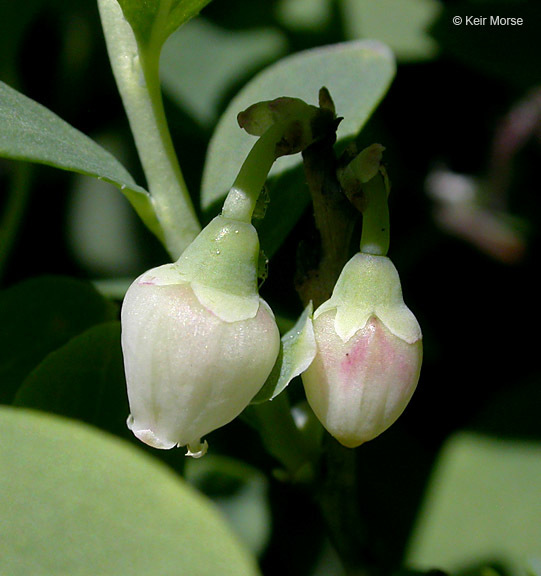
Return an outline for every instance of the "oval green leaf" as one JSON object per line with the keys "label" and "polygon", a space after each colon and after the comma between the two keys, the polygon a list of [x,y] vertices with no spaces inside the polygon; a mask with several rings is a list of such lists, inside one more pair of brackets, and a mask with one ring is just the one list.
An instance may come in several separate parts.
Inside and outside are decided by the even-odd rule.
{"label": "oval green leaf", "polygon": [[208,500],[188,485],[168,468],[127,443],[76,422],[27,410],[3,407],[0,413],[0,573],[12,576],[56,576],[63,574],[74,576],[113,576],[139,574],[147,576],[177,576],[181,574],[203,576],[257,576],[259,572],[252,556],[244,550],[221,516]]}
{"label": "oval green leaf", "polygon": [[[237,123],[237,114],[256,102],[285,96],[299,98],[310,104],[317,105],[319,89],[324,86],[328,88],[335,103],[337,115],[344,118],[338,129],[338,140],[356,136],[385,94],[395,74],[395,62],[391,51],[382,43],[364,40],[327,46],[294,54],[265,69],[251,80],[231,102],[219,122],[209,145],[202,183],[201,203],[204,210],[208,210],[225,196],[250,149],[255,144],[255,139],[241,131]],[[278,160],[271,174],[280,174],[301,163],[300,155]]]}

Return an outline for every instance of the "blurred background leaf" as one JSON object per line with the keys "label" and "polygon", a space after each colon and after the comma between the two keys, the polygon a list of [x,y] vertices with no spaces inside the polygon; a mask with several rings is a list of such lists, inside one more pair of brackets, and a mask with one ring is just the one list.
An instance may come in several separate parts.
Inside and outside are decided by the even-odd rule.
{"label": "blurred background leaf", "polygon": [[452,573],[461,572],[480,564],[500,566],[510,574],[524,574],[529,563],[541,560],[541,447],[536,443],[504,440],[471,434],[461,433],[453,436],[447,441],[437,461],[410,545],[407,557],[408,562],[418,567],[431,568],[435,566]]}
{"label": "blurred background leaf", "polygon": [[[413,525],[434,516],[426,504],[419,511],[432,466],[443,444],[458,431],[471,430],[495,442],[499,439],[539,446],[541,428],[537,411],[541,373],[537,364],[538,341],[531,329],[539,324],[537,272],[540,246],[539,146],[537,37],[540,24],[537,3],[521,1],[436,1],[272,0],[268,2],[214,0],[203,9],[204,22],[192,21],[178,31],[164,47],[164,81],[166,110],[190,190],[198,190],[212,132],[221,114],[261,68],[281,56],[361,38],[386,41],[396,52],[398,72],[378,109],[355,138],[361,148],[378,141],[386,147],[385,158],[391,181],[391,256],[400,272],[405,298],[423,325],[425,357],[419,388],[405,413],[393,428],[355,453],[359,470],[358,495],[371,558],[385,574],[400,568]],[[120,299],[130,277],[167,260],[167,255],[146,229],[123,217],[108,201],[125,201],[104,183],[35,165],[29,178],[24,164],[0,160],[0,189],[16,189],[22,180],[31,188],[2,284],[18,291],[17,282],[46,273],[102,280],[99,285]],[[108,62],[94,0],[37,0],[21,6],[10,3],[0,9],[1,45],[7,49],[0,65],[0,78],[79,128],[84,134],[113,136],[102,145],[115,154],[137,182],[144,181]],[[18,297],[1,295],[0,368],[5,402],[10,402],[22,381],[32,373],[45,391],[49,383],[37,377],[73,346],[83,355],[83,343],[89,343],[89,357],[106,358],[109,351],[99,344],[98,335],[113,346],[114,339],[105,326],[117,319],[117,308],[104,302],[86,282],[86,291],[45,290],[39,281]],[[251,492],[241,525],[267,498],[270,531],[254,539],[264,574],[287,576],[342,576],[340,565],[313,500],[303,486],[287,484],[273,475],[278,464],[267,452],[256,432],[240,418],[209,436],[212,454],[251,466],[266,475],[267,489],[263,499]],[[270,263],[262,294],[285,323],[291,325],[303,309],[294,287],[298,244],[316,245],[304,171],[284,167],[269,183],[271,199],[266,219],[256,222]],[[436,218],[438,205],[429,188],[430,177],[441,168],[478,184],[475,200],[481,208],[524,222],[521,251],[507,262],[446,227]],[[215,162],[219,178],[229,170],[229,181],[217,195],[225,193],[254,139],[244,135],[235,122],[231,112],[231,129],[247,148],[231,159],[226,145]],[[453,26],[452,15],[524,17],[522,28]],[[490,565],[490,558],[458,559],[460,576],[515,576],[512,568]],[[210,481],[198,485],[219,498],[244,494],[243,483],[231,482],[230,474],[217,465]],[[77,417],[89,418],[75,397],[85,389],[59,387],[69,400],[43,397],[43,409],[73,408]],[[153,455],[180,471],[186,459],[173,451]],[[288,389],[294,407],[305,399],[300,385],[294,381]],[[502,150],[507,159],[505,178],[495,178],[491,167],[500,165]],[[194,74],[186,59],[198,64],[197,83],[183,82],[182,74]],[[77,232],[89,239],[87,250],[75,247]],[[87,258],[95,246],[102,268]],[[219,208],[219,203],[204,208],[204,220]],[[132,237],[129,243],[114,238],[120,230]],[[340,82],[351,81],[349,66],[341,72]],[[487,229],[469,228],[491,241]],[[207,49],[200,57],[190,49],[203,45]],[[318,86],[306,96],[314,105]],[[423,573],[425,564],[419,564],[410,574]],[[253,32],[264,31],[260,47]],[[109,425],[98,412],[95,424]],[[216,64],[221,62],[220,76],[214,79]],[[0,209],[7,204],[0,190]],[[466,528],[469,511],[461,512]]]}
{"label": "blurred background leaf", "polygon": [[375,2],[368,0],[342,0],[342,8],[344,16],[345,34],[350,38],[374,38],[387,44],[393,51],[397,59],[401,62],[421,61],[431,59],[437,55],[438,47],[435,41],[429,34],[430,27],[442,10],[442,4],[437,0],[379,0]]}
{"label": "blurred background leaf", "polygon": [[224,29],[202,18],[197,18],[188,23],[170,37],[164,46],[161,56],[161,74],[164,90],[184,110],[205,128],[213,125],[218,117],[219,107],[230,90],[246,79],[263,64],[274,61],[286,52],[286,39],[276,28],[263,28],[234,32]]}
{"label": "blurred background leaf", "polygon": [[288,28],[305,31],[316,31],[321,28],[325,27],[332,14],[332,0],[279,0],[276,4],[275,10],[277,17],[282,24]]}
{"label": "blurred background leaf", "polygon": [[[133,279],[146,267],[148,252],[145,248],[146,243],[141,240],[143,226],[130,206],[120,194],[113,193],[109,184],[100,180],[82,175],[74,175],[66,206],[65,224],[66,228],[66,243],[82,269],[93,278],[119,279],[127,277]],[[129,157],[121,139],[115,131],[95,135],[95,141],[105,148],[114,152],[116,157],[129,162]]]}

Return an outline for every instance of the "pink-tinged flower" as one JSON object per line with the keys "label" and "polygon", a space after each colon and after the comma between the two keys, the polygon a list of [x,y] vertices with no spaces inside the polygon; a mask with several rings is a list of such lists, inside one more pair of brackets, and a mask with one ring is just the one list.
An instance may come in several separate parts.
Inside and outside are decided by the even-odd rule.
{"label": "pink-tinged flower", "polygon": [[348,447],[355,447],[376,437],[394,423],[404,410],[413,395],[419,378],[422,359],[422,334],[416,318],[404,303],[398,273],[388,257],[359,253],[346,264],[336,285],[332,297],[314,312],[314,331],[317,347],[316,357],[302,376],[308,402],[323,425],[339,442]]}

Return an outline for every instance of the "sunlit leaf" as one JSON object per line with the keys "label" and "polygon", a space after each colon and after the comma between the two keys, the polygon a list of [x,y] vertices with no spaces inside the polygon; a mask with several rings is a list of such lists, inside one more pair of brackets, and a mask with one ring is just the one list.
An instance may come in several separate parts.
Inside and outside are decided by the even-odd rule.
{"label": "sunlit leaf", "polygon": [[110,153],[48,109],[0,81],[0,156],[13,159],[48,165],[58,168],[95,177],[113,184],[123,192],[148,227],[161,239],[162,234],[160,225],[156,219],[148,192],[136,184],[127,170]]}
{"label": "sunlit leaf", "polygon": [[203,576],[255,576],[259,573],[253,558],[245,551],[217,511],[207,500],[168,468],[125,442],[74,421],[22,409],[4,407],[0,410],[0,573],[12,576],[113,576],[137,574],[148,576],[175,576],[181,574]]}

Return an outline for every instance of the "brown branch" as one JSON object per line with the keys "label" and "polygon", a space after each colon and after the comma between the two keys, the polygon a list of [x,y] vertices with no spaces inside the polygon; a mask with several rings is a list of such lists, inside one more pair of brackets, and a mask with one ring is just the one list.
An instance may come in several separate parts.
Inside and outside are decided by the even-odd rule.
{"label": "brown branch", "polygon": [[305,306],[311,299],[315,308],[330,297],[335,283],[343,267],[351,255],[350,250],[351,240],[355,224],[358,220],[358,214],[346,198],[337,180],[337,160],[333,149],[334,134],[308,147],[303,153],[304,168],[313,204],[315,225],[319,234],[319,243],[313,241],[309,247],[305,245],[299,257],[296,290]]}

